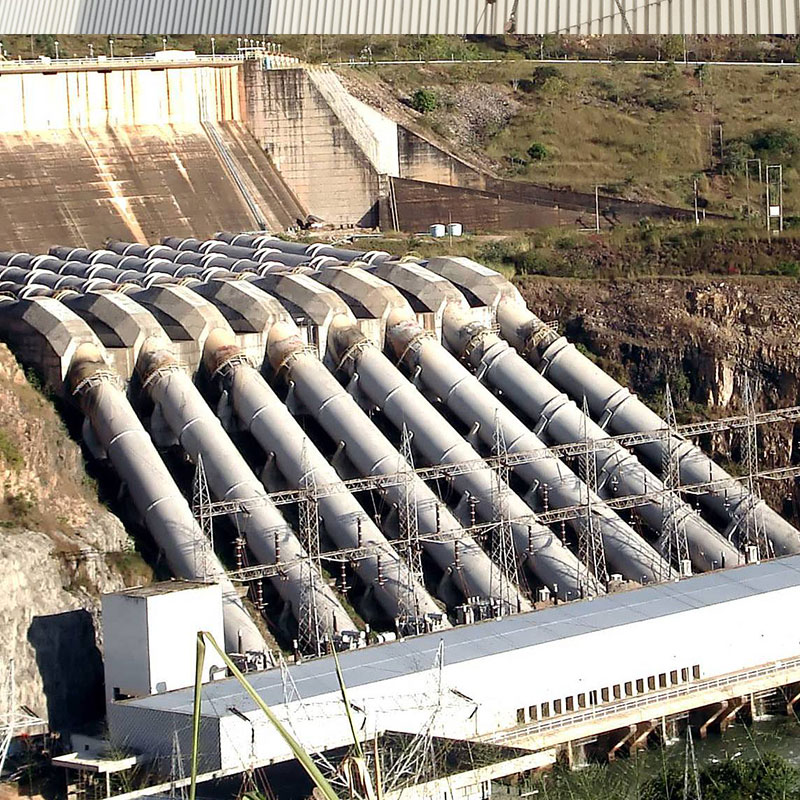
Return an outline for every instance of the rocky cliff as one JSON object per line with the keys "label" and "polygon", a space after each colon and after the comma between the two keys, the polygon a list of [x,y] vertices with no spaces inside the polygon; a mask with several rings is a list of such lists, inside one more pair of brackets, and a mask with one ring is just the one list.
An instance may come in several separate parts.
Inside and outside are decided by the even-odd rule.
{"label": "rocky cliff", "polygon": [[103,703],[100,629],[98,619],[101,593],[148,580],[150,573],[135,551],[132,542],[120,521],[97,501],[96,487],[86,473],[80,447],[70,438],[54,405],[25,374],[7,348],[0,344],[0,473],[4,482],[0,500],[0,614],[0,675],[5,676],[10,660],[14,660],[18,704],[27,705],[57,729],[71,729],[99,718]]}
{"label": "rocky cliff", "polygon": [[[516,282],[532,309],[546,319],[557,320],[562,330],[600,365],[661,412],[664,386],[669,382],[681,420],[731,415],[741,411],[744,380],[747,374],[755,386],[758,409],[771,409],[797,405],[800,397],[800,361],[796,345],[800,336],[800,283],[790,278],[736,278],[720,280],[707,278],[612,280],[583,280],[524,277]],[[797,463],[800,441],[800,426],[781,424],[759,429],[761,462],[768,467]],[[739,468],[741,443],[735,434],[706,437],[700,444],[734,472]],[[792,482],[765,482],[763,492],[774,507],[798,523],[798,493],[792,491]]]}

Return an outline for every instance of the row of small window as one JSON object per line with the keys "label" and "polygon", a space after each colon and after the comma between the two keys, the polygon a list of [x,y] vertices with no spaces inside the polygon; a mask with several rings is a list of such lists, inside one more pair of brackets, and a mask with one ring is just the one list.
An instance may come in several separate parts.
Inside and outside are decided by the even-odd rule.
{"label": "row of small window", "polygon": [[700,665],[670,671],[671,672],[614,685],[564,698],[529,706],[527,710],[523,708],[517,709],[517,723],[534,722],[543,719],[613,701],[688,682],[700,678]]}

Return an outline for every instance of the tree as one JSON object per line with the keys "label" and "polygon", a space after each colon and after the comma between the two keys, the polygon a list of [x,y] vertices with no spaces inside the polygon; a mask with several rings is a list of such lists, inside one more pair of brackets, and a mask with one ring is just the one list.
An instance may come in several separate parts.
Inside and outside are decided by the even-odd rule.
{"label": "tree", "polygon": [[534,161],[543,161],[549,156],[549,152],[544,144],[540,142],[533,142],[530,146],[527,151],[528,156]]}
{"label": "tree", "polygon": [[424,114],[435,110],[438,106],[438,98],[435,92],[429,89],[420,88],[415,91],[411,99],[411,107],[420,113]]}

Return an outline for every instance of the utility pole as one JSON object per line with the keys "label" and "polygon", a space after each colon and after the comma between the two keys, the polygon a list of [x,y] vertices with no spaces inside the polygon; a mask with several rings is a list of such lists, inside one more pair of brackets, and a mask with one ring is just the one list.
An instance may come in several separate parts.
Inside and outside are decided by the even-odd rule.
{"label": "utility pole", "polygon": [[[779,233],[783,231],[783,170],[782,165],[767,165],[765,177],[766,181],[766,213],[767,229],[770,236],[774,233]],[[777,228],[774,227],[777,220]]]}
{"label": "utility pole", "polygon": [[600,224],[599,201],[599,186],[595,185],[595,205],[596,227],[596,232],[599,233],[600,231]]}
{"label": "utility pole", "polygon": [[205,582],[209,579],[208,558],[209,552],[214,553],[213,516],[211,509],[211,500],[202,455],[198,453],[192,488],[192,513],[203,534],[201,541],[195,543],[195,569],[198,574],[202,575]]}
{"label": "utility pole", "polygon": [[744,534],[748,555],[753,556],[758,560],[771,557],[771,547],[764,528],[761,510],[762,503],[758,473],[758,435],[754,393],[749,377],[745,374],[743,397],[747,422],[744,432],[743,453],[747,477],[746,484],[749,493],[744,521]]}

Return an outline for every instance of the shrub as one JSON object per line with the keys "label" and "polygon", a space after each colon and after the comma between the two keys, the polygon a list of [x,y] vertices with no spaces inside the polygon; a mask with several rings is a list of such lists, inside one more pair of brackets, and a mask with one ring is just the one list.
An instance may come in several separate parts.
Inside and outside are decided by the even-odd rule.
{"label": "shrub", "polygon": [[749,143],[740,139],[733,139],[726,144],[722,164],[722,171],[726,174],[733,175],[745,173],[748,159],[754,158],[754,153],[753,149]]}
{"label": "shrub", "polygon": [[674,95],[660,93],[649,97],[645,102],[647,106],[657,112],[675,111],[682,107],[682,102],[680,98]]}
{"label": "shrub", "polygon": [[411,107],[418,112],[424,114],[434,111],[439,106],[438,98],[435,92],[429,89],[420,88],[413,93],[411,100]]}
{"label": "shrub", "polygon": [[549,153],[545,145],[540,142],[533,142],[527,150],[528,156],[534,161],[542,161],[548,158]]}
{"label": "shrub", "polygon": [[775,128],[756,132],[751,138],[750,144],[754,152],[776,158],[781,158],[789,160],[800,151],[800,139],[793,131],[783,128]]}
{"label": "shrub", "polygon": [[532,82],[535,88],[541,88],[549,80],[556,78],[561,80],[561,71],[556,67],[552,65],[542,65],[535,68],[532,74]]}
{"label": "shrub", "polygon": [[15,470],[19,470],[23,465],[23,459],[22,454],[17,445],[5,430],[0,429],[0,455],[9,467]]}
{"label": "shrub", "polygon": [[8,512],[12,519],[20,522],[24,522],[33,510],[35,504],[33,499],[25,494],[6,493],[5,498],[5,502]]}

